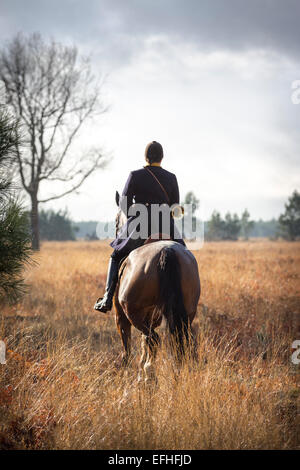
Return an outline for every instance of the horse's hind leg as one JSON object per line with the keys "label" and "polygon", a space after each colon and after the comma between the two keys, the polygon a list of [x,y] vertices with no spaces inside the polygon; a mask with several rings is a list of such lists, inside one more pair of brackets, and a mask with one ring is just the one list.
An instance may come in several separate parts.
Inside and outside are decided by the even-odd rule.
{"label": "horse's hind leg", "polygon": [[143,333],[142,335],[141,344],[142,352],[139,364],[139,371],[138,378],[138,382],[141,382],[143,379],[144,371],[144,367],[147,357],[147,352],[146,337]]}
{"label": "horse's hind leg", "polygon": [[152,331],[145,329],[144,335],[143,333],[141,342],[142,352],[139,364],[139,369],[138,382],[141,382],[145,377],[145,382],[148,383],[152,382],[156,382],[156,379],[154,371],[154,365],[153,363],[157,352],[157,348],[160,344],[160,340],[159,336],[156,332],[152,330]]}
{"label": "horse's hind leg", "polygon": [[122,365],[126,366],[129,362],[131,351],[131,324],[125,314],[120,304],[117,301],[115,305],[116,309],[116,314],[115,319],[117,328],[121,338],[124,349],[124,352],[122,358]]}
{"label": "horse's hind leg", "polygon": [[160,339],[158,334],[153,330],[151,330],[145,339],[145,343],[147,347],[147,358],[144,367],[145,379],[146,383],[157,382],[157,379],[155,374],[154,365],[154,361],[157,353],[157,349],[160,344]]}

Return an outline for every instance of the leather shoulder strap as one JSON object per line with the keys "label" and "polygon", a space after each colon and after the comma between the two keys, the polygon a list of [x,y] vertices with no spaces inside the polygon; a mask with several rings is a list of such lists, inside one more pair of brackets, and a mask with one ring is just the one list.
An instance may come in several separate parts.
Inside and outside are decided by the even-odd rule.
{"label": "leather shoulder strap", "polygon": [[156,181],[159,185],[163,191],[166,197],[167,203],[170,204],[170,199],[168,194],[164,187],[158,179],[154,174],[148,167],[144,167],[152,176]]}

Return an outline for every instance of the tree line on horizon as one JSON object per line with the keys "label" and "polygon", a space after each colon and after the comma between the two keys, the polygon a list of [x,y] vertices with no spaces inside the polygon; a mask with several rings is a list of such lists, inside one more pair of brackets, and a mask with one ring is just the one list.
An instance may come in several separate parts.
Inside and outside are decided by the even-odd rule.
{"label": "tree line on horizon", "polygon": [[[249,211],[245,209],[240,217],[235,213],[227,212],[223,218],[218,210],[213,211],[210,219],[204,222],[204,232],[205,240],[210,241],[215,241],[228,240],[235,241],[239,239],[247,240],[251,238],[259,237],[273,239],[281,238],[292,241],[300,238],[300,192],[294,191],[285,206],[285,212],[277,219],[274,218],[268,221],[260,220],[251,220]],[[42,210],[39,215],[40,221],[40,234],[41,240],[55,240],[59,241],[83,239],[88,240],[97,240],[96,228],[98,224],[104,225],[109,224],[114,228],[114,221],[106,222],[89,221],[83,222],[74,222],[68,213],[67,209],[55,211],[51,209],[46,211]],[[188,193],[185,202],[193,195],[196,210],[196,199],[193,193]],[[189,239],[187,233],[184,238]]]}
{"label": "tree line on horizon", "polygon": [[[245,209],[240,217],[235,213],[232,214],[228,211],[223,219],[219,211],[214,210],[209,220],[204,222],[204,233],[205,239],[209,241],[230,240],[235,241],[239,239],[247,240],[251,237],[262,237],[272,239],[282,238],[287,240],[294,241],[300,237],[300,194],[296,189],[285,204],[285,212],[277,219],[274,218],[268,221],[264,221],[261,219],[257,221],[251,220],[249,211]],[[195,214],[200,202],[191,190],[185,197],[183,204],[191,204],[192,208],[192,215]]]}

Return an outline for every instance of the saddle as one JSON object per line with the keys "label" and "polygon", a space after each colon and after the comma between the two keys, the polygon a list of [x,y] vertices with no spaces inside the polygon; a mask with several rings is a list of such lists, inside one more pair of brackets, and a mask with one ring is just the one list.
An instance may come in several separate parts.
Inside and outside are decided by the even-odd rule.
{"label": "saddle", "polygon": [[[142,246],[146,245],[159,241],[163,240],[168,241],[173,239],[168,235],[163,233],[155,233],[157,234],[153,234],[146,239]],[[127,256],[120,260],[119,269],[118,279],[119,281],[123,273],[123,271],[126,265],[126,261],[128,257],[128,254]]]}
{"label": "saddle", "polygon": [[162,233],[156,233],[158,234],[154,234],[148,237],[148,239],[146,239],[143,245],[146,245],[155,242],[163,240],[167,241],[172,239],[169,235]]}

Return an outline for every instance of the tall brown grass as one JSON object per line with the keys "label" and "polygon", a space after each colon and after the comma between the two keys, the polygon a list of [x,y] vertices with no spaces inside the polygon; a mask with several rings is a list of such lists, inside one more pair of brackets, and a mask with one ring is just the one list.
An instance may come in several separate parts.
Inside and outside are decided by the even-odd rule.
{"label": "tall brown grass", "polygon": [[292,341],[300,339],[299,324],[300,302],[300,243],[260,242],[207,243],[196,254],[202,285],[202,293],[194,326],[197,349],[196,359],[186,360],[180,370],[176,368],[167,348],[163,346],[156,360],[157,386],[146,387],[136,384],[141,335],[134,330],[134,351],[132,363],[125,369],[120,366],[121,343],[116,331],[113,314],[99,314],[93,311],[93,303],[103,290],[110,249],[104,242],[44,243],[37,257],[38,265],[27,271],[26,277],[30,287],[28,295],[18,305],[1,309],[0,336],[7,344],[7,365],[0,365],[0,447],[4,449],[96,449],[286,449],[299,447],[299,367],[291,363]]}

